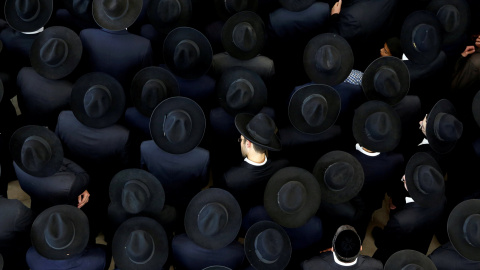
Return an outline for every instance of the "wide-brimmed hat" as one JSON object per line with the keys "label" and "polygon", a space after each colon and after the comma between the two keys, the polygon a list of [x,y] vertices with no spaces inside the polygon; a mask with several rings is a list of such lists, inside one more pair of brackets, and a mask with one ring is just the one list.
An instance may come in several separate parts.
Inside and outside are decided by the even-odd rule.
{"label": "wide-brimmed hat", "polygon": [[353,68],[354,60],[353,52],[348,42],[342,37],[336,34],[330,33],[323,33],[311,39],[305,47],[303,57],[303,63],[305,71],[309,78],[314,82],[320,84],[325,84],[333,86],[343,82],[348,76]]}
{"label": "wide-brimmed hat", "polygon": [[354,138],[360,145],[371,151],[378,152],[386,152],[391,151],[396,148],[401,138],[401,121],[399,116],[391,106],[384,102],[376,100],[368,101],[358,107],[355,111],[352,127]]}
{"label": "wide-brimmed hat", "polygon": [[242,215],[240,207],[236,199],[228,191],[217,188],[210,188],[200,192],[192,198],[186,209],[184,223],[186,232],[189,238],[193,240],[198,245],[204,248],[211,249],[217,249],[222,248],[232,243],[235,239],[241,227]]}
{"label": "wide-brimmed hat", "polygon": [[30,52],[30,57],[31,65],[37,73],[46,78],[55,80],[60,79],[70,74],[78,65],[81,59],[83,48],[82,43],[78,35],[69,28],[61,26],[53,26],[46,29],[38,35],[32,45]]}
{"label": "wide-brimmed hat", "polygon": [[117,31],[126,29],[134,23],[142,11],[143,1],[133,0],[93,0],[92,7],[92,12],[95,22],[101,27],[108,30]]}
{"label": "wide-brimmed hat", "polygon": [[402,46],[404,53],[408,58],[411,61],[418,64],[425,64],[433,62],[440,52],[442,43],[441,23],[433,13],[425,10],[419,10],[411,13],[404,21],[401,31],[401,36]]}
{"label": "wide-brimmed hat", "polygon": [[164,60],[168,68],[175,74],[185,79],[195,79],[205,74],[209,69],[212,63],[213,53],[211,45],[208,39],[199,31],[193,28],[187,27],[177,27],[171,31],[164,40],[163,53]]}
{"label": "wide-brimmed hat", "polygon": [[278,270],[285,269],[288,264],[289,263],[292,251],[291,242],[288,235],[282,227],[276,223],[271,221],[259,221],[251,226],[248,230],[245,236],[244,249],[246,256],[251,265],[256,269],[269,270]]}
{"label": "wide-brimmed hat", "polygon": [[246,11],[251,11],[256,12],[258,8],[258,0],[214,0],[214,4],[217,16],[225,21],[233,15],[239,12]]}
{"label": "wide-brimmed hat", "polygon": [[437,268],[431,259],[424,254],[415,250],[409,250],[405,249],[397,252],[391,255],[386,262],[384,266],[384,270],[397,270],[412,269],[433,270],[437,270]]}
{"label": "wide-brimmed hat", "polygon": [[89,222],[87,216],[77,207],[69,205],[56,205],[45,210],[37,216],[32,225],[31,232],[31,238],[32,244],[36,251],[43,257],[54,260],[61,260],[70,258],[82,252],[87,245],[90,233],[89,228]]}
{"label": "wide-brimmed hat", "polygon": [[[480,89],[475,95],[472,101],[472,113],[475,121],[480,128]],[[0,100],[1,102],[1,98]]]}
{"label": "wide-brimmed hat", "polygon": [[410,85],[410,78],[408,69],[405,63],[399,58],[392,56],[384,56],[376,59],[368,66],[363,75],[362,80],[362,88],[368,100],[379,100],[387,103],[391,105],[394,105],[404,98],[408,93]]}
{"label": "wide-brimmed hat", "polygon": [[161,224],[151,218],[145,217],[133,217],[122,223],[116,231],[112,241],[112,254],[116,265],[119,269],[126,270],[140,270],[161,269],[168,257],[169,249],[168,239],[165,231]]}
{"label": "wide-brimmed hat", "polygon": [[470,8],[468,2],[464,0],[434,0],[429,3],[426,9],[436,15],[442,26],[443,30],[443,42],[447,44],[454,42],[464,34],[469,24],[470,20]]}
{"label": "wide-brimmed hat", "polygon": [[248,140],[254,144],[266,149],[270,150],[277,151],[281,150],[281,143],[276,133],[277,128],[274,122],[268,115],[263,113],[259,113],[255,115],[246,113],[238,113],[235,118],[235,125],[238,131]]}
{"label": "wide-brimmed hat", "polygon": [[60,140],[55,133],[51,131],[46,127],[33,125],[28,125],[17,129],[12,135],[9,144],[9,149],[14,161],[22,170],[31,175],[38,177],[44,177],[52,175],[58,171],[62,165],[64,156],[62,145]]}
{"label": "wide-brimmed hat", "polygon": [[450,152],[455,146],[457,141],[461,136],[463,132],[463,124],[456,117],[456,111],[453,104],[448,99],[442,99],[435,104],[427,116],[426,132],[426,136],[431,147],[436,152],[442,154]]}
{"label": "wide-brimmed hat", "polygon": [[247,113],[256,114],[267,104],[267,88],[261,77],[255,72],[249,69],[239,66],[226,69],[216,83],[216,88],[217,94],[220,104],[225,111],[234,116],[239,113]]}
{"label": "wide-brimmed hat", "polygon": [[406,184],[410,195],[416,203],[426,207],[438,204],[444,197],[445,189],[444,178],[440,167],[434,158],[425,152],[418,152],[411,157],[406,165],[405,176]]}
{"label": "wide-brimmed hat", "polygon": [[312,84],[303,87],[294,92],[290,99],[288,110],[288,115],[291,123],[295,128],[301,132],[312,134],[318,134],[330,128],[336,121],[341,109],[341,101],[340,96],[334,88],[328,85],[316,84]]}
{"label": "wide-brimmed hat", "polygon": [[174,75],[166,69],[159,67],[151,66],[138,71],[132,81],[130,92],[133,103],[137,110],[145,116],[150,117],[157,105],[162,101],[170,97],[178,96],[180,92],[178,83]]}
{"label": "wide-brimmed hat", "polygon": [[361,245],[362,241],[355,229],[355,228],[349,225],[341,225],[337,230],[333,238],[332,245],[333,251],[337,257],[344,262],[351,262],[355,260],[359,256],[361,249]]}
{"label": "wide-brimmed hat", "polygon": [[364,172],[361,163],[349,153],[342,151],[332,151],[322,156],[317,162],[313,170],[313,174],[320,184],[321,194],[322,201],[335,204],[347,202],[358,194],[363,186],[364,180]]}
{"label": "wide-brimmed hat", "polygon": [[6,0],[4,9],[5,13],[5,19],[11,28],[21,32],[32,32],[37,30],[46,25],[50,18],[53,11],[53,0]]}
{"label": "wide-brimmed hat", "polygon": [[263,21],[259,15],[252,11],[242,11],[231,16],[225,23],[222,28],[221,39],[223,47],[231,56],[241,60],[248,60],[258,55],[263,48],[266,39],[265,26]]}
{"label": "wide-brimmed hat", "polygon": [[459,254],[469,260],[476,261],[480,261],[480,199],[471,199],[459,203],[452,211],[449,216],[447,224],[447,231],[452,244]]}
{"label": "wide-brimmed hat", "polygon": [[114,77],[102,72],[92,72],[82,76],[73,84],[71,95],[71,108],[76,118],[82,123],[87,126],[95,128],[102,128],[110,126],[116,123],[123,114],[125,106],[125,94],[122,86]]}
{"label": "wide-brimmed hat", "polygon": [[95,25],[96,24],[92,13],[92,4],[93,0],[63,0],[63,5],[67,10],[70,14],[86,23]]}
{"label": "wide-brimmed hat", "polygon": [[296,228],[303,225],[315,214],[319,207],[321,202],[321,192],[319,184],[315,176],[305,169],[297,167],[287,167],[279,170],[270,178],[266,186],[264,194],[264,206],[269,216],[276,222],[282,226],[289,228]]}
{"label": "wide-brimmed hat", "polygon": [[169,98],[163,101],[156,107],[151,116],[149,125],[152,138],[158,147],[169,153],[176,154],[180,154],[188,152],[195,148],[202,140],[206,126],[206,120],[202,108],[194,101],[185,97],[178,96]]}
{"label": "wide-brimmed hat", "polygon": [[312,4],[316,2],[316,0],[279,0],[279,2],[283,8],[287,9],[287,10],[296,12],[304,10],[311,6]]}
{"label": "wide-brimmed hat", "polygon": [[148,7],[147,14],[148,18],[151,23],[160,33],[167,34],[176,27],[187,26],[192,16],[192,0],[151,0]]}

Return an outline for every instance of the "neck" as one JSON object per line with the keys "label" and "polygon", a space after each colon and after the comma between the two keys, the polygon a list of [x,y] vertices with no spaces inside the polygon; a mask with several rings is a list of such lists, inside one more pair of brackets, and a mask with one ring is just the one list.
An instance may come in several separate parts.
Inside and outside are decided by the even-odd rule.
{"label": "neck", "polygon": [[370,150],[363,147],[362,148],[363,150],[369,153],[374,153],[374,152]]}
{"label": "neck", "polygon": [[256,163],[261,163],[265,161],[265,154],[263,153],[259,153],[252,151],[252,153],[249,153],[247,156],[248,159]]}

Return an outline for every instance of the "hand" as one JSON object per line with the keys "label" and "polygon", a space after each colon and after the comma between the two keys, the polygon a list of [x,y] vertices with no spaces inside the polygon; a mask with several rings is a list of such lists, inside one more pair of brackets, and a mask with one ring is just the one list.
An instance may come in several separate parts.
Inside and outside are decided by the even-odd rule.
{"label": "hand", "polygon": [[[466,57],[470,54],[471,54],[475,52],[475,47],[470,45],[471,46],[467,46],[465,50],[460,54],[464,57]],[[480,45],[480,42],[477,38],[476,45],[478,41]]]}
{"label": "hand", "polygon": [[475,45],[476,47],[480,47],[480,36],[478,36],[475,41]]}
{"label": "hand", "polygon": [[339,14],[341,10],[342,0],[340,0],[334,4],[331,10],[331,15],[335,14]]}
{"label": "hand", "polygon": [[78,196],[78,206],[76,207],[80,208],[84,206],[89,200],[90,194],[86,189],[83,193]]}

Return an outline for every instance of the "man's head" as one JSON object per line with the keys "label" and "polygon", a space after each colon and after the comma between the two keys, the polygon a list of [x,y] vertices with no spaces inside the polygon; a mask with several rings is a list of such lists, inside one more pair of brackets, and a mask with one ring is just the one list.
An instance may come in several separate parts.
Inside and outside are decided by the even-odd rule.
{"label": "man's head", "polygon": [[242,135],[241,135],[239,139],[241,149],[242,157],[247,157],[251,150],[257,154],[266,154],[266,149],[260,146],[253,143]]}
{"label": "man's head", "polygon": [[387,40],[384,44],[383,48],[381,49],[380,50],[380,54],[382,57],[387,56],[393,56],[401,59],[403,54],[403,52],[400,39],[397,37],[392,37]]}
{"label": "man's head", "polygon": [[350,263],[354,261],[358,257],[361,250],[361,240],[355,229],[351,226],[347,225],[343,225],[338,228],[336,233],[333,239],[332,246],[333,244],[333,251],[338,260],[345,263]]}

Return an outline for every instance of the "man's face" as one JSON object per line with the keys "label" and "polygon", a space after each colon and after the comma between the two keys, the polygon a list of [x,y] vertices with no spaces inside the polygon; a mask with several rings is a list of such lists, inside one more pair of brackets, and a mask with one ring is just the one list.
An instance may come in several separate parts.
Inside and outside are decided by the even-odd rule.
{"label": "man's face", "polygon": [[419,128],[426,137],[426,130],[427,118],[428,114],[426,114],[423,120],[419,121],[420,126],[419,127]]}
{"label": "man's face", "polygon": [[240,140],[241,153],[243,158],[247,157],[246,140],[243,136],[244,135],[241,135],[239,140]]}
{"label": "man's face", "polygon": [[392,55],[389,48],[388,49],[387,43],[384,43],[384,44],[383,48],[380,49],[380,53],[381,57],[388,56],[392,56]]}

